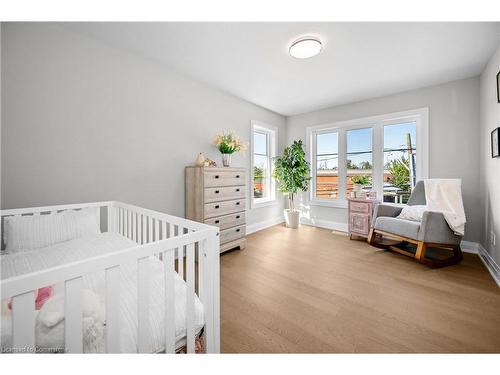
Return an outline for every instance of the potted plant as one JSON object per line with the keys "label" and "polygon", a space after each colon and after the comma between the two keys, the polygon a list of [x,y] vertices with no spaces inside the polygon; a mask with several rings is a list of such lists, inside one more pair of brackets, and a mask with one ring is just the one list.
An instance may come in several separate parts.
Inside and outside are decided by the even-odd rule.
{"label": "potted plant", "polygon": [[276,180],[278,189],[288,197],[288,209],[284,210],[286,226],[292,228],[297,228],[299,224],[300,211],[295,208],[295,197],[298,192],[307,190],[310,178],[309,175],[310,169],[309,164],[306,160],[302,142],[303,141],[299,140],[293,142],[293,144],[285,149],[282,156],[276,158],[273,175]]}
{"label": "potted plant", "polygon": [[240,140],[238,136],[231,132],[225,133],[217,135],[214,141],[215,145],[221,153],[224,167],[230,167],[231,161],[231,155],[236,152],[246,149],[246,144]]}
{"label": "potted plant", "polygon": [[351,181],[353,182],[354,186],[354,190],[356,193],[360,193],[363,186],[369,185],[370,184],[370,180],[369,176],[361,175],[356,175],[351,177]]}

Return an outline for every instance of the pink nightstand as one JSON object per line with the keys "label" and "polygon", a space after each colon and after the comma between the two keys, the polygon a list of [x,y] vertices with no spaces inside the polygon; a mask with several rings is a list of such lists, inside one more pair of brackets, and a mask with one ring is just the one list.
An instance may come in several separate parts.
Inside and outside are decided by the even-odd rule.
{"label": "pink nightstand", "polygon": [[379,200],[360,198],[348,198],[348,226],[349,236],[352,240],[353,235],[367,238],[369,233],[374,208],[376,204],[380,203]]}

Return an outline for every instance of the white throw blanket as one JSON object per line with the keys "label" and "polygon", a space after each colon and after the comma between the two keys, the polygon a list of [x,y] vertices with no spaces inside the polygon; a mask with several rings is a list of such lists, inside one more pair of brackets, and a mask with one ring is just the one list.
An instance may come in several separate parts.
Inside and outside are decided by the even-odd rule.
{"label": "white throw blanket", "polygon": [[429,211],[441,212],[450,227],[456,235],[464,236],[464,227],[466,220],[461,191],[461,179],[425,179],[424,182],[426,203]]}

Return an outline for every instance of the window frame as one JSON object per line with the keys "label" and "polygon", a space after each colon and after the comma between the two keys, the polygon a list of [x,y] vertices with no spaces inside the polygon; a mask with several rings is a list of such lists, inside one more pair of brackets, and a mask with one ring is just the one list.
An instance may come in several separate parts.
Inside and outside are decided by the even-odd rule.
{"label": "window frame", "polygon": [[[250,130],[250,185],[249,183],[250,191],[250,196],[251,208],[265,207],[266,206],[277,204],[276,189],[276,185],[275,180],[272,176],[272,171],[274,163],[273,160],[276,156],[277,142],[277,137],[278,131],[277,127],[260,122],[252,120]],[[253,192],[254,174],[254,132],[262,133],[266,135],[267,139],[267,154],[269,166],[268,170],[269,186],[269,193],[268,197],[260,198],[254,198]]]}
{"label": "window frame", "polygon": [[[372,128],[372,176],[373,186],[377,193],[377,197],[383,197],[383,170],[384,126],[412,122],[416,122],[417,148],[417,180],[429,177],[429,123],[428,119],[429,111],[427,107],[417,109],[368,117],[313,126],[306,128],[306,149],[308,160],[311,166],[311,180],[308,197],[311,205],[343,208],[347,208],[347,200],[346,196],[347,182],[347,131],[359,129]],[[316,134],[338,132],[338,181],[338,199],[333,200],[316,197]]]}

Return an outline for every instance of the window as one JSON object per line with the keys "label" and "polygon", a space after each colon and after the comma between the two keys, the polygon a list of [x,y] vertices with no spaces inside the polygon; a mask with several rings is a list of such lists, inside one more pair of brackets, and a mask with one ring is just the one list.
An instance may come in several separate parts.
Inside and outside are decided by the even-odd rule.
{"label": "window", "polygon": [[366,181],[365,189],[371,188],[373,163],[373,154],[372,149],[373,143],[372,138],[373,128],[362,128],[364,129],[346,130],[347,144],[347,158],[346,162],[347,176],[346,196],[349,197],[354,190],[354,183],[362,178],[362,181]]}
{"label": "window", "polygon": [[251,141],[252,163],[251,184],[252,188],[251,195],[252,206],[257,207],[275,202],[275,184],[272,176],[273,158],[275,157],[276,141],[276,135],[277,131],[274,127],[255,122],[252,122]]}
{"label": "window", "polygon": [[310,204],[346,207],[346,198],[356,191],[356,194],[375,190],[378,198],[388,202],[406,203],[413,187],[418,179],[426,178],[428,174],[428,109],[416,110],[312,127],[307,129],[307,144],[311,165],[312,176],[310,196]]}
{"label": "window", "polygon": [[416,122],[410,122],[384,126],[384,164],[383,181],[384,185],[383,194],[384,201],[398,203],[406,203],[412,190],[416,183],[416,140]]}
{"label": "window", "polygon": [[324,199],[338,199],[338,132],[316,133],[316,191],[315,193],[317,198]]}

